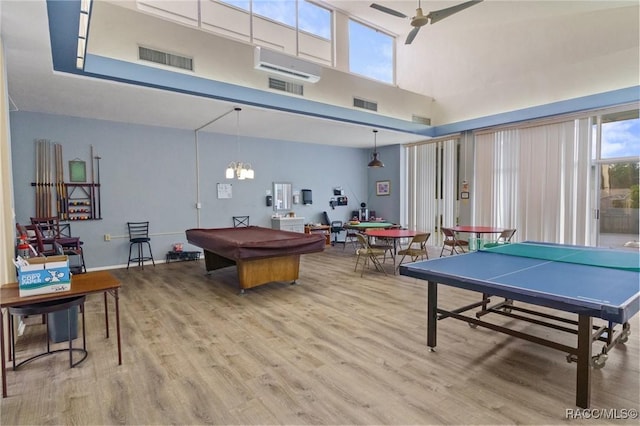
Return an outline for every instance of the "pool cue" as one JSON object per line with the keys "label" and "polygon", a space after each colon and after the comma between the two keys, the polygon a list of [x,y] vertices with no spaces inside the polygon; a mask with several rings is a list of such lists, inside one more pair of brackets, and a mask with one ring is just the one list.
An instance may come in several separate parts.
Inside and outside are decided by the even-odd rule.
{"label": "pool cue", "polygon": [[97,218],[101,220],[101,198],[100,177],[100,161],[101,157],[99,156],[95,156],[96,161],[97,183],[97,197],[96,201],[97,205]]}
{"label": "pool cue", "polygon": [[47,194],[46,203],[46,217],[51,217],[52,213],[51,202],[52,194],[51,187],[52,189],[51,170],[51,150],[50,141],[46,139],[45,144],[45,150],[46,165],[45,163],[46,171],[46,196]]}
{"label": "pool cue", "polygon": [[62,151],[62,145],[58,143],[59,161],[59,182],[60,188],[61,200],[63,219],[66,220],[67,218],[67,208],[68,208],[66,199],[65,194],[64,173],[64,169]]}
{"label": "pool cue", "polygon": [[61,150],[61,145],[57,143],[54,144],[55,164],[56,183],[57,205],[58,215],[59,219],[64,220],[65,218],[65,203],[63,191],[62,165]]}
{"label": "pool cue", "polygon": [[94,154],[93,145],[90,145],[91,167],[91,193],[90,202],[91,208],[90,217],[91,219],[95,218],[95,189],[94,166]]}
{"label": "pool cue", "polygon": [[61,215],[61,200],[59,186],[59,178],[58,155],[58,150],[57,143],[53,143],[54,153],[54,171],[55,179],[56,209],[57,215],[60,219]]}
{"label": "pool cue", "polygon": [[47,173],[46,166],[46,153],[44,139],[41,142],[41,154],[42,162],[41,160],[42,165],[41,174],[42,200],[41,217],[46,216],[46,193],[47,189],[46,186],[47,180],[46,171]]}
{"label": "pool cue", "polygon": [[35,181],[35,188],[36,192],[35,201],[35,212],[36,216],[40,216],[40,205],[41,201],[40,196],[40,146],[39,141],[36,141],[35,146],[35,172],[36,176]]}

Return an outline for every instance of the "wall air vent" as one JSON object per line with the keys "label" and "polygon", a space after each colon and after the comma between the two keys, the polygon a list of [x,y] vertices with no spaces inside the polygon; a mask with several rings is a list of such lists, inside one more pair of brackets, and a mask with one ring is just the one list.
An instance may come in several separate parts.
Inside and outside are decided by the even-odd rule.
{"label": "wall air vent", "polygon": [[185,57],[140,46],[139,47],[139,59],[156,63],[177,68],[193,71],[193,62],[192,58]]}
{"label": "wall air vent", "polygon": [[270,77],[269,78],[269,88],[286,92],[297,95],[304,96],[304,86],[301,84],[294,83]]}
{"label": "wall air vent", "polygon": [[377,102],[369,101],[360,98],[354,97],[353,100],[353,106],[357,108],[366,109],[372,111],[376,111],[376,113],[378,109],[378,105]]}
{"label": "wall air vent", "polygon": [[412,117],[412,122],[426,125],[430,126],[431,124],[431,119],[429,118],[420,116],[413,114]]}
{"label": "wall air vent", "polygon": [[279,75],[293,79],[302,80],[311,83],[319,82],[322,68],[320,65],[278,52],[259,47],[255,47],[254,54],[254,68],[260,70],[273,74]]}

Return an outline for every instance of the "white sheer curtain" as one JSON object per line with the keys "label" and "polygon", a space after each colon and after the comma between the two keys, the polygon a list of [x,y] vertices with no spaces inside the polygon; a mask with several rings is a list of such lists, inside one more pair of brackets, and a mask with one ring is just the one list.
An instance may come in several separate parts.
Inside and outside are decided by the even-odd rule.
{"label": "white sheer curtain", "polygon": [[406,216],[402,222],[409,224],[407,228],[431,232],[430,245],[441,245],[441,236],[439,230],[441,225],[450,226],[455,224],[457,214],[456,175],[456,158],[457,138],[415,145],[406,147],[405,181],[407,182],[407,205]]}
{"label": "white sheer curtain", "polygon": [[589,228],[592,197],[590,192],[591,154],[590,143],[591,121],[587,118],[516,129],[508,129],[475,134],[475,166],[473,206],[472,215],[475,224],[517,229],[516,240],[529,240],[588,245],[592,243]]}

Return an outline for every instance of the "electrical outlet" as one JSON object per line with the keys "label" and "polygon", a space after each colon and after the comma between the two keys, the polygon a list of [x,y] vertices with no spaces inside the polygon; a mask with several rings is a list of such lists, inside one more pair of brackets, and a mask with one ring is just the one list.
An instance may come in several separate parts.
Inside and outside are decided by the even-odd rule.
{"label": "electrical outlet", "polygon": [[104,234],[104,241],[111,241],[111,235],[109,234]]}

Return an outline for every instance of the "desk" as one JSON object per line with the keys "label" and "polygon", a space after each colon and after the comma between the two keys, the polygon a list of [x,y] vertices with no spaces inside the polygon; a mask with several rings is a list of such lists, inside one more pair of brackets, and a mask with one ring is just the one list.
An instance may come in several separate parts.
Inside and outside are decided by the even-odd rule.
{"label": "desk", "polygon": [[305,233],[309,234],[314,233],[316,233],[321,234],[325,236],[325,245],[330,245],[331,243],[330,231],[331,227],[328,225],[305,225]]}
{"label": "desk", "polygon": [[325,236],[319,235],[277,230],[253,226],[234,228],[192,229],[186,230],[187,241],[192,244],[204,249],[205,257],[205,265],[207,272],[226,267],[236,265],[241,294],[249,288],[275,281],[290,281],[295,282],[299,276],[299,262],[301,254],[320,252],[325,249]]}
{"label": "desk", "polygon": [[[640,253],[587,247],[528,242],[516,244],[505,244],[465,254],[404,265],[400,267],[400,274],[428,281],[427,298],[427,344],[432,351],[436,346],[437,322],[442,319],[453,318],[464,321],[473,327],[480,326],[549,347],[567,353],[567,361],[577,363],[576,386],[576,406],[589,409],[591,385],[591,363],[596,368],[603,367],[608,353],[616,344],[626,342],[630,333],[629,320],[639,311],[640,293],[638,286],[640,275]],[[577,346],[570,346],[558,341],[544,339],[480,319],[490,313],[551,328],[577,336]],[[437,299],[438,284],[451,286],[482,293],[482,301],[452,310],[438,308]],[[577,321],[550,315],[537,316],[535,311],[514,305],[514,300],[579,315]],[[592,357],[592,342],[605,342],[600,354]],[[593,318],[601,318],[608,322],[606,326],[593,324]],[[491,306],[490,295],[506,299]],[[464,312],[480,307],[474,317]],[[544,319],[550,319],[563,323],[550,323]]]}
{"label": "desk", "polygon": [[91,294],[100,292],[104,293],[106,337],[109,338],[109,328],[107,302],[107,292],[114,297],[115,305],[118,357],[118,366],[122,363],[118,289],[122,283],[107,271],[97,271],[72,276],[71,289],[67,291],[24,297],[19,296],[18,282],[0,285],[0,353],[2,377],[2,392],[3,398],[7,396],[6,373],[4,323],[4,314],[5,308],[21,306]]}
{"label": "desk", "polygon": [[390,228],[396,225],[388,222],[373,222],[361,222],[357,224],[351,224],[347,223],[342,226],[346,229],[361,230],[359,231],[364,230],[372,228],[383,229]]}
{"label": "desk", "polygon": [[450,228],[455,232],[459,232],[466,233],[475,234],[475,238],[481,238],[482,234],[489,233],[496,233],[498,234],[505,230],[500,228],[485,226],[464,225],[460,225]]}

